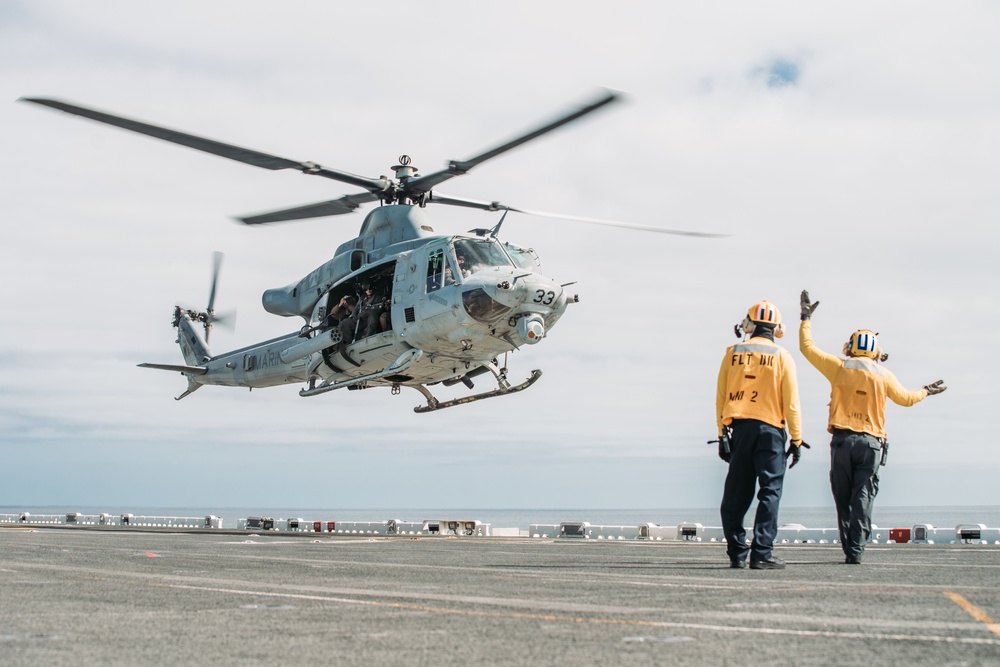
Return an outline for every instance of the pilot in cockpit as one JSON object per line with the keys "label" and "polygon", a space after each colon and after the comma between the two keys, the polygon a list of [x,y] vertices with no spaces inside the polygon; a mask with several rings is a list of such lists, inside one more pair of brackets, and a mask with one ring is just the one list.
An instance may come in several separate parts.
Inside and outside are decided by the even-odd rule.
{"label": "pilot in cockpit", "polygon": [[459,270],[463,278],[467,277],[473,273],[471,263],[467,261],[465,253],[461,250],[457,250],[456,253]]}

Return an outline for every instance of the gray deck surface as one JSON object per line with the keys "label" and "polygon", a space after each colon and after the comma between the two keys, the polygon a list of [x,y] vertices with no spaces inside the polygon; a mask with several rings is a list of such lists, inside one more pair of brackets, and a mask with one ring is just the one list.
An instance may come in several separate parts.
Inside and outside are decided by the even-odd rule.
{"label": "gray deck surface", "polygon": [[730,570],[722,545],[701,543],[509,538],[400,537],[367,539],[311,535],[110,531],[19,527],[0,529],[0,664],[7,665],[647,665],[1000,665],[1000,559],[1000,547],[979,545],[897,545],[868,547],[864,566],[846,566],[837,545],[790,545],[775,550],[790,563],[785,571]]}

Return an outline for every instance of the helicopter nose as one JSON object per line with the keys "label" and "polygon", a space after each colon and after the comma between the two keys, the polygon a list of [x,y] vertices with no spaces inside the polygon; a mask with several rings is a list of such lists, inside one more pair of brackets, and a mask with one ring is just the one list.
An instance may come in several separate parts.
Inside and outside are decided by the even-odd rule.
{"label": "helicopter nose", "polygon": [[[533,274],[519,279],[516,286],[512,285],[510,289],[515,292],[519,303],[514,316],[516,320],[515,337],[523,343],[533,345],[541,341],[546,335],[547,329],[557,321],[566,307],[567,301],[563,288],[544,276]],[[503,288],[502,284],[497,288]]]}
{"label": "helicopter nose", "polygon": [[[529,315],[544,326],[551,326],[561,315],[566,307],[567,299],[562,287],[551,280],[538,274],[517,274],[506,272],[489,276],[477,275],[478,280],[466,283],[469,288],[463,294],[463,301],[466,311],[475,319],[485,322],[493,322],[501,317],[510,318],[511,322]],[[542,332],[536,332],[536,339]]]}
{"label": "helicopter nose", "polygon": [[498,298],[503,299],[502,294],[507,293],[512,300],[511,306],[525,313],[534,313],[544,317],[553,313],[560,313],[566,308],[566,297],[562,287],[547,277],[537,274],[531,274],[527,276],[520,276],[510,281],[501,281],[497,286]]}
{"label": "helicopter nose", "polygon": [[554,282],[549,278],[536,274],[517,276],[502,276],[493,284],[485,285],[487,291],[491,297],[509,308],[515,308],[522,312],[531,312],[543,315],[566,307],[566,298],[562,287]]}
{"label": "helicopter nose", "polygon": [[556,284],[552,279],[537,275],[532,275],[518,285],[520,300],[525,310],[542,315],[546,315],[554,311],[562,311],[566,306],[566,296],[561,285]]}

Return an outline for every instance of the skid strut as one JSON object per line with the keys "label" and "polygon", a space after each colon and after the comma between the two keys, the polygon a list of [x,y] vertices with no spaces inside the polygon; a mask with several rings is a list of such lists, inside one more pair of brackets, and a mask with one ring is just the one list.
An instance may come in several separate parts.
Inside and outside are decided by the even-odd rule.
{"label": "skid strut", "polygon": [[423,385],[415,385],[414,388],[421,392],[427,399],[428,405],[415,407],[414,411],[418,413],[424,413],[473,402],[484,399],[516,393],[528,388],[541,377],[542,371],[537,369],[532,371],[530,377],[521,384],[504,388],[502,384],[498,389],[491,391],[443,402],[439,402]]}

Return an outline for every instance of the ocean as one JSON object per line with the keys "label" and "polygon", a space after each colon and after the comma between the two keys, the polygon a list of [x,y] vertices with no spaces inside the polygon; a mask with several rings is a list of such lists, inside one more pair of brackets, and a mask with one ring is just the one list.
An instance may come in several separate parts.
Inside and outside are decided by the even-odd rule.
{"label": "ocean", "polygon": [[[639,509],[564,509],[368,508],[330,508],[191,507],[22,506],[0,506],[0,514],[63,514],[71,512],[119,515],[127,513],[139,516],[182,517],[202,517],[210,515],[221,517],[225,528],[235,528],[238,520],[246,517],[299,518],[307,520],[372,522],[393,519],[404,521],[443,520],[477,520],[497,528],[518,528],[526,531],[531,524],[554,524],[586,521],[593,525],[630,526],[647,523],[669,526],[681,523],[700,523],[705,526],[721,526],[718,508]],[[963,524],[981,524],[991,528],[1000,527],[1000,505],[979,506],[876,506],[872,522],[880,528],[907,527],[923,524],[947,528]],[[836,514],[833,507],[816,507],[798,508],[781,506],[778,524],[800,524],[808,528],[832,528],[836,526]],[[746,519],[746,525],[752,524],[755,506],[751,506]]]}

